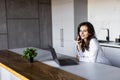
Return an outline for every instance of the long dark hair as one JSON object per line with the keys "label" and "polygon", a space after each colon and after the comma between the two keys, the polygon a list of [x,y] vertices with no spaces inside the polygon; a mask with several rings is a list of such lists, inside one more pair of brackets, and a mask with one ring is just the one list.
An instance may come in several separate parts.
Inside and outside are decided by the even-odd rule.
{"label": "long dark hair", "polygon": [[[93,25],[89,22],[83,22],[79,24],[78,29],[78,33],[79,39],[77,40],[81,40],[81,41],[82,43],[81,48],[84,53],[85,49],[88,50],[89,50],[89,45],[91,38],[96,38],[95,35],[95,31]],[[83,39],[82,41],[80,35],[79,34],[81,26],[86,26],[89,34],[91,35],[88,35],[87,41],[86,44],[84,40]]]}

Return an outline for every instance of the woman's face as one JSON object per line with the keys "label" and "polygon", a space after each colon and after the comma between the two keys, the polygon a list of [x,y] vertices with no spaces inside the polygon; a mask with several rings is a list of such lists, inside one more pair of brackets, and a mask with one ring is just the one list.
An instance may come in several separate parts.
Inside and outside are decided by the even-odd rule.
{"label": "woman's face", "polygon": [[80,31],[79,34],[82,40],[83,39],[85,41],[86,41],[89,35],[87,26],[84,25],[80,27]]}

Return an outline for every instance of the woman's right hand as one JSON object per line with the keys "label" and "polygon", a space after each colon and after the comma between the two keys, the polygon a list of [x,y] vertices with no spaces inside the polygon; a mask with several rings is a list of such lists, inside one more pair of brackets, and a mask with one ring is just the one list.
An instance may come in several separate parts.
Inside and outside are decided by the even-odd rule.
{"label": "woman's right hand", "polygon": [[81,40],[78,35],[77,37],[77,41],[76,39],[77,46],[81,46],[82,41]]}
{"label": "woman's right hand", "polygon": [[79,41],[76,41],[77,45],[80,45],[81,43],[80,39]]}
{"label": "woman's right hand", "polygon": [[81,43],[82,44],[80,40],[78,41],[76,41],[76,46],[78,51],[80,51],[81,47]]}

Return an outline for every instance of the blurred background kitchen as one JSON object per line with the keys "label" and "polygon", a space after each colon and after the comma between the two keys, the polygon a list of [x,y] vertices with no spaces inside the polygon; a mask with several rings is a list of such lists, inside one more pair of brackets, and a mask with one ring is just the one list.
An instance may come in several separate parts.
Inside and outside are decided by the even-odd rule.
{"label": "blurred background kitchen", "polygon": [[119,38],[120,32],[120,21],[120,4],[120,0],[0,0],[0,49],[9,49],[27,47],[35,47],[44,49],[48,49],[48,45],[52,45],[55,49],[57,53],[60,53],[72,56],[76,55],[76,46],[75,39],[77,35],[77,28],[78,24],[84,21],[88,21],[92,23],[94,26],[96,31],[96,35],[99,40],[107,40],[106,37],[108,37],[108,29],[109,31],[109,41],[115,41],[116,38]]}

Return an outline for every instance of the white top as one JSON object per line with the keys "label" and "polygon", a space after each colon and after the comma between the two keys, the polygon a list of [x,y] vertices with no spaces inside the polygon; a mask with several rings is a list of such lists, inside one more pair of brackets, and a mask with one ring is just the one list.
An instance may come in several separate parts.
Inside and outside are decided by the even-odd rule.
{"label": "white top", "polygon": [[80,61],[89,62],[97,62],[107,64],[111,65],[110,64],[110,63],[106,57],[105,56],[102,50],[102,49],[99,44],[98,40],[96,38],[92,38],[90,41],[89,46],[89,50],[85,50],[83,53],[81,49],[78,53],[78,56],[80,56],[80,60],[79,58]]}

